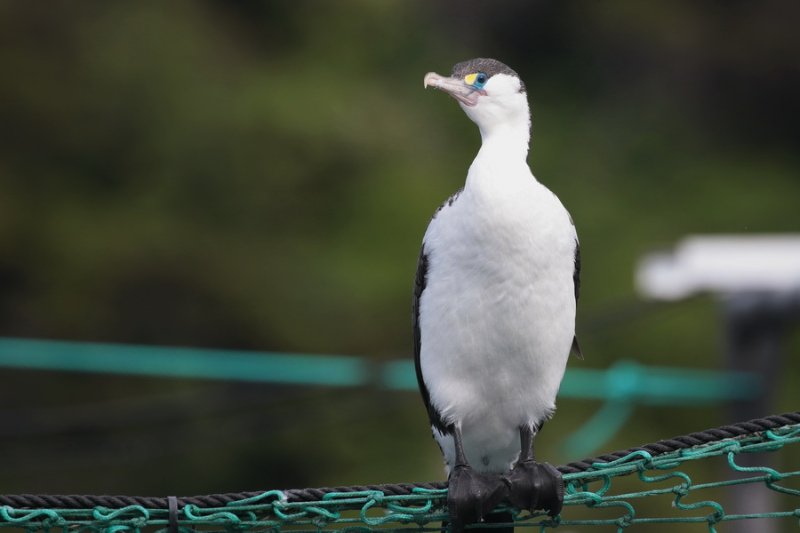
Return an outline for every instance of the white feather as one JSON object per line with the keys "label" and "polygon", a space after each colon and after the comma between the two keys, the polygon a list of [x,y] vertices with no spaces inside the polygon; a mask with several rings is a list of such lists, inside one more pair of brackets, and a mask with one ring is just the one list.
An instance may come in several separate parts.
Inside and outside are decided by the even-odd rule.
{"label": "white feather", "polygon": [[[518,427],[537,423],[551,416],[574,334],[575,308],[573,277],[576,232],[568,214],[556,196],[534,178],[525,161],[529,138],[527,102],[516,78],[505,75],[507,85],[516,82],[516,91],[506,90],[504,104],[476,106],[464,109],[479,125],[483,139],[481,150],[470,168],[464,190],[455,202],[442,208],[430,224],[423,240],[428,259],[427,285],[420,299],[421,367],[432,405],[440,412],[445,422],[461,426],[467,458],[475,469],[498,472],[507,470],[517,458],[520,450]],[[450,466],[455,458],[452,438],[433,431]],[[516,109],[518,120],[509,120],[509,98]]]}

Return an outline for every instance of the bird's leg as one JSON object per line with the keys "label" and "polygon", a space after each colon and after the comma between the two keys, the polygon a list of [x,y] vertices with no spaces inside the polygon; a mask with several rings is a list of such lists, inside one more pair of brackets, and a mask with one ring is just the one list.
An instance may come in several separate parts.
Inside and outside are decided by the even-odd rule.
{"label": "bird's leg", "polygon": [[456,456],[455,459],[455,467],[462,466],[469,466],[463,446],[463,437],[459,426],[455,425],[451,426],[453,437]]}
{"label": "bird's leg", "polygon": [[531,426],[527,425],[524,425],[519,427],[521,448],[519,461],[522,462],[530,460],[535,460],[533,446],[533,431]]}
{"label": "bird's leg", "polygon": [[475,471],[469,464],[464,451],[461,430],[457,425],[452,425],[451,430],[456,451],[455,463],[450,473],[448,481],[448,508],[452,533],[460,533],[466,525],[482,521],[484,516],[490,512],[504,499],[508,496],[508,486],[499,476]]}
{"label": "bird's leg", "polygon": [[548,463],[538,463],[534,461],[533,444],[533,428],[527,424],[520,427],[520,437],[521,449],[519,459],[505,479],[510,488],[509,501],[516,507],[528,510],[532,512],[536,510],[546,510],[550,516],[555,516],[559,514],[563,505],[564,485],[562,477],[559,471]]}

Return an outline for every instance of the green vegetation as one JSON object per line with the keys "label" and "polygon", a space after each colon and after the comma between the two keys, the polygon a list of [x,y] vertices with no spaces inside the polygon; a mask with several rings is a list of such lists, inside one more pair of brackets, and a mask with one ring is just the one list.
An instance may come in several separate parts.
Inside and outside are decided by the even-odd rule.
{"label": "green vegetation", "polygon": [[[798,5],[792,3],[632,2],[365,2],[30,2],[7,0],[0,7],[0,332],[12,336],[405,358],[411,353],[410,290],[422,233],[434,208],[461,184],[479,142],[477,130],[449,98],[422,89],[422,76],[472,56],[495,56],[517,69],[528,86],[533,112],[532,170],[570,208],[582,241],[584,270],[578,329],[586,359],[571,361],[574,367],[603,368],[622,358],[660,366],[723,367],[721,332],[717,302],[705,298],[668,306],[639,304],[632,282],[636,261],[643,253],[692,233],[798,232],[800,98]],[[5,458],[1,492],[205,493],[237,490],[438,479],[443,476],[419,398],[412,394],[3,371],[0,453]],[[726,422],[722,408],[643,407],[609,448],[622,448]],[[563,439],[600,407],[590,401],[565,401],[538,441],[539,454],[555,464],[578,458],[563,456]],[[773,412],[796,409],[800,364],[788,357]]]}

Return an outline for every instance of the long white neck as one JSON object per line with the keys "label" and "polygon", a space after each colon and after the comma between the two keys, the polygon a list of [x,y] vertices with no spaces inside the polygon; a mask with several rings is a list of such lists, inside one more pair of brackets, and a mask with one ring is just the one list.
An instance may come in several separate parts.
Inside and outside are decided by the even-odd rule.
{"label": "long white neck", "polygon": [[482,140],[482,144],[478,157],[485,155],[501,155],[506,158],[525,161],[529,150],[530,136],[530,119],[526,116],[517,121],[511,121],[486,127],[479,126]]}
{"label": "long white neck", "polygon": [[515,119],[499,121],[480,121],[479,126],[482,139],[482,145],[470,168],[467,178],[466,187],[470,189],[476,188],[483,191],[502,190],[509,192],[516,190],[512,183],[519,184],[533,179],[526,161],[529,148],[530,134],[529,114],[515,114]]}
{"label": "long white neck", "polygon": [[461,107],[470,119],[478,125],[482,140],[482,145],[476,160],[485,157],[502,157],[509,161],[525,161],[529,149],[531,121],[528,101],[525,92],[519,92],[498,100],[488,99],[480,102],[478,106],[468,107],[461,103]]}

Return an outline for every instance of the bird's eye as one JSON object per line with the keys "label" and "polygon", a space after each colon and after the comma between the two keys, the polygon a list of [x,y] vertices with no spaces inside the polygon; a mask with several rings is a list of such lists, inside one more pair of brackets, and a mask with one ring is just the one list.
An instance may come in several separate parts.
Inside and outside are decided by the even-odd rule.
{"label": "bird's eye", "polygon": [[469,74],[466,76],[464,78],[465,83],[477,89],[482,89],[488,79],[488,77],[485,73],[481,72],[477,72],[475,73]]}

